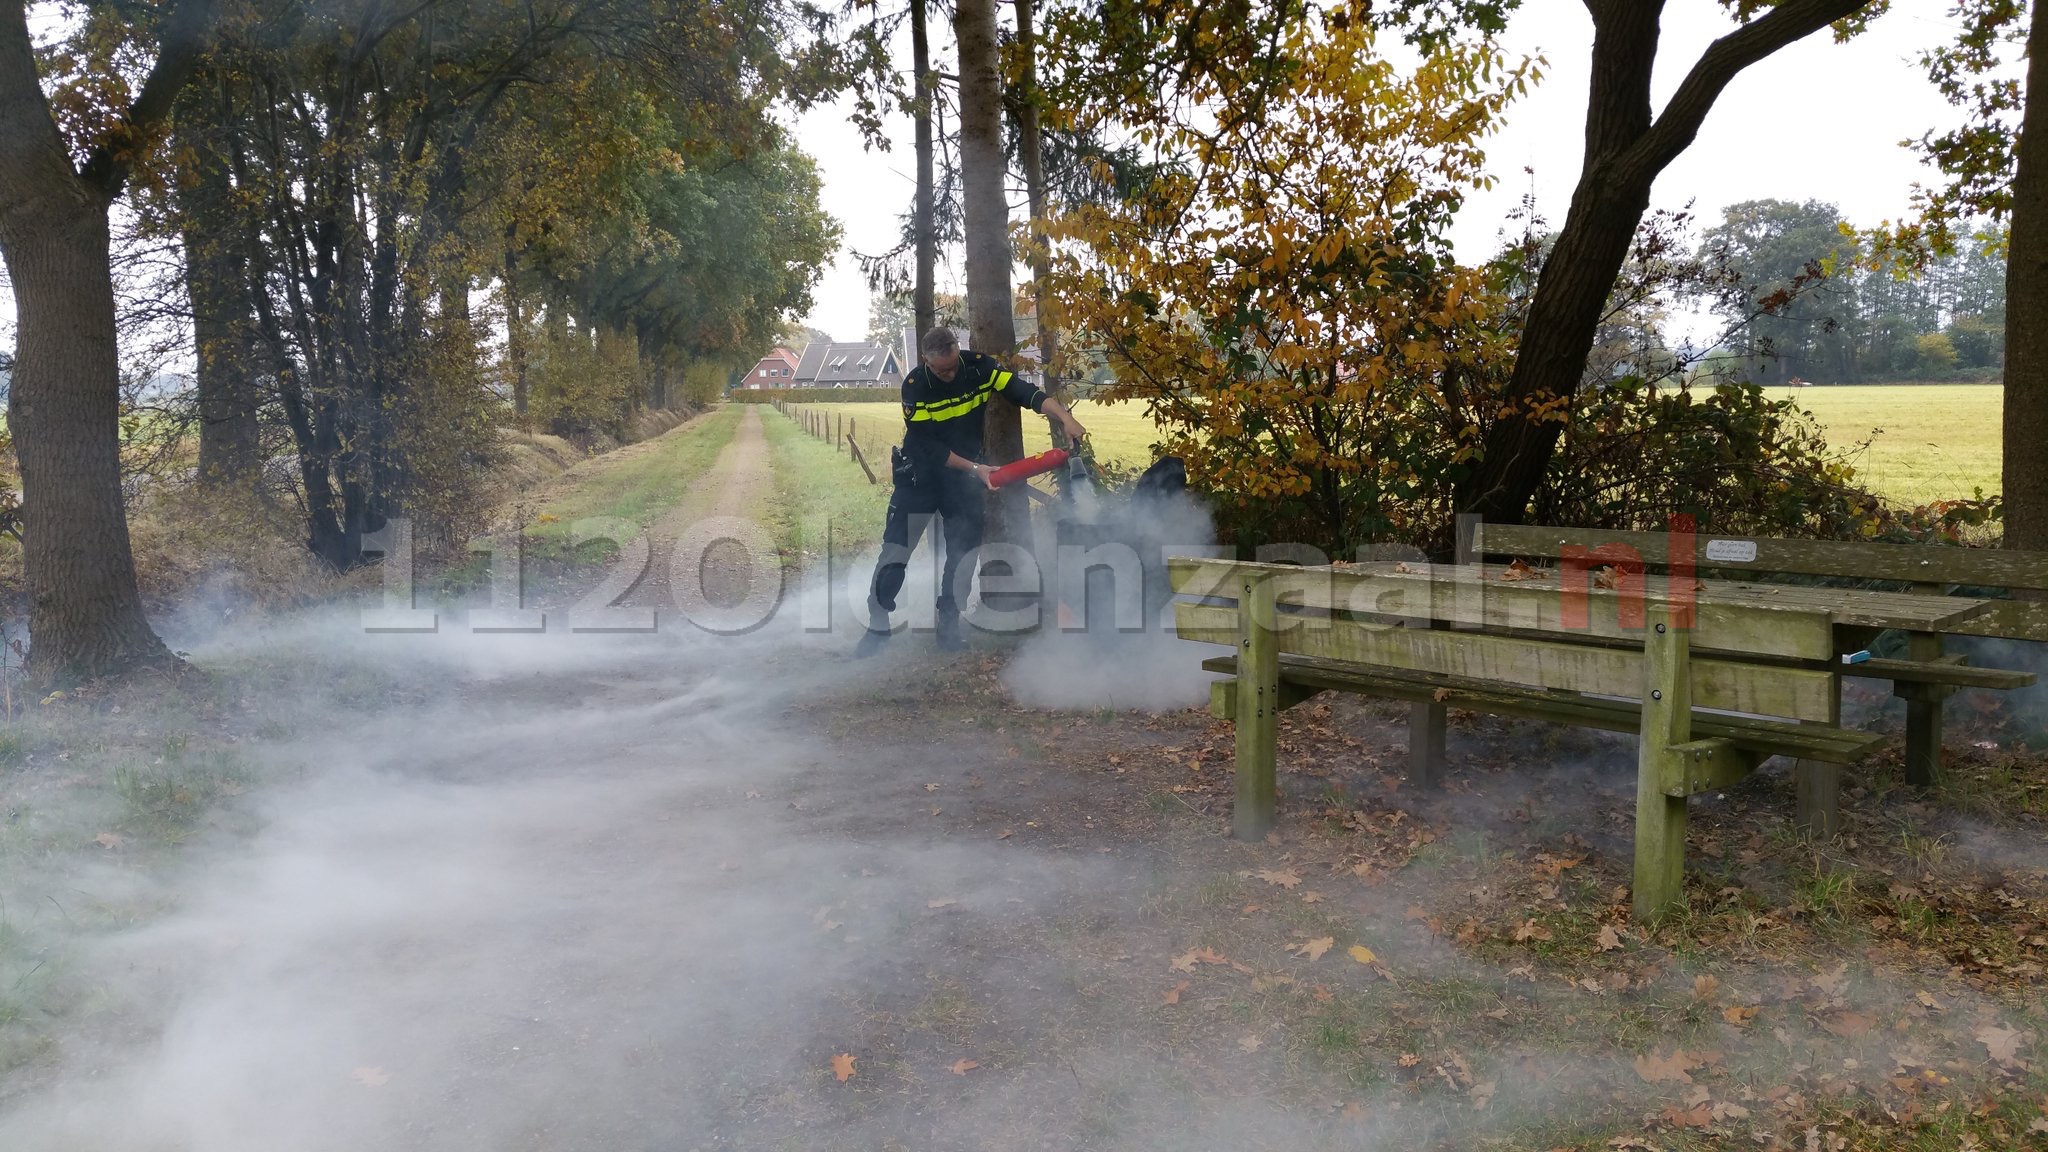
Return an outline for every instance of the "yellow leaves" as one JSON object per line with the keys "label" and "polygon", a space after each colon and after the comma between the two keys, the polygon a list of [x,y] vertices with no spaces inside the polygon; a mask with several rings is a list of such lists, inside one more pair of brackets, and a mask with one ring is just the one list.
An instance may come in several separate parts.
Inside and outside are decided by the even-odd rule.
{"label": "yellow leaves", "polygon": [[1309,940],[1293,946],[1289,950],[1311,962],[1318,960],[1334,945],[1334,937],[1326,936]]}
{"label": "yellow leaves", "polygon": [[1363,945],[1354,945],[1347,950],[1347,955],[1357,963],[1363,965],[1374,965],[1378,963],[1378,959],[1375,953],[1369,948]]}

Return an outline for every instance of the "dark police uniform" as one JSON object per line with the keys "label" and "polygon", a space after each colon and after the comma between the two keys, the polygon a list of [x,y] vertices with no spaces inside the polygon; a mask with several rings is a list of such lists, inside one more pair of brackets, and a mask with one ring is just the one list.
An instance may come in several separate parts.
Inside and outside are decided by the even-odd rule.
{"label": "dark police uniform", "polygon": [[933,514],[942,517],[945,551],[937,608],[942,618],[958,613],[954,595],[958,563],[981,544],[986,486],[976,474],[946,467],[949,453],[982,463],[984,408],[990,397],[999,393],[1021,407],[1039,411],[1047,393],[1019,379],[987,354],[963,350],[952,381],[940,380],[921,364],[904,378],[901,396],[906,426],[904,444],[893,469],[894,486],[886,515],[883,551],[871,586],[870,607],[893,612],[911,553]]}

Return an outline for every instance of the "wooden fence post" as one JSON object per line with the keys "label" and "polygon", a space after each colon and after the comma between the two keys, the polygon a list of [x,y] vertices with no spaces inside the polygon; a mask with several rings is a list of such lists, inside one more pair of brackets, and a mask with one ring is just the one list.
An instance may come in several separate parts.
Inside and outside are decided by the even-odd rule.
{"label": "wooden fence post", "polygon": [[1275,823],[1277,800],[1276,763],[1277,717],[1279,711],[1278,638],[1275,629],[1276,588],[1270,575],[1245,576],[1239,580],[1237,678],[1235,727],[1236,745],[1236,796],[1233,814],[1233,835],[1240,840],[1261,841]]}
{"label": "wooden fence post", "polygon": [[1689,640],[1686,632],[1672,624],[1669,604],[1651,605],[1644,649],[1644,688],[1641,702],[1633,899],[1633,915],[1646,924],[1682,903],[1687,799],[1666,795],[1665,787],[1673,746],[1690,742]]}

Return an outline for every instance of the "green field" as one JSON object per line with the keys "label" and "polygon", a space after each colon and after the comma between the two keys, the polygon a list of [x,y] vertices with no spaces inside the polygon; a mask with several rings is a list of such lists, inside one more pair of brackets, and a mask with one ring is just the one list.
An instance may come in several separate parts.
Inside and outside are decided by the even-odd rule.
{"label": "green field", "polygon": [[1831,446],[1846,450],[1869,438],[1870,446],[1853,460],[1859,478],[1888,499],[1911,504],[1971,496],[1978,486],[1988,495],[2000,490],[2002,387],[1998,385],[1941,384],[1935,385],[1874,385],[1772,389],[1772,396],[1788,396],[1815,416],[1826,429]]}
{"label": "green field", "polygon": [[[1831,446],[1847,452],[1867,438],[1872,444],[1852,459],[1859,478],[1887,498],[1906,504],[1969,496],[1980,486],[1989,495],[2000,488],[2002,389],[1999,385],[1932,384],[1817,387],[1772,390],[1773,396],[1788,396],[1815,415],[1826,429]],[[1149,463],[1157,432],[1136,403],[1104,404],[1084,401],[1076,408],[1100,459],[1141,468]],[[806,406],[854,422],[862,448],[871,448],[879,466],[886,464],[888,447],[901,439],[902,421],[894,404],[848,403]],[[1025,419],[1026,453],[1043,451],[1050,443],[1043,420]]]}
{"label": "green field", "polygon": [[[1151,445],[1159,438],[1157,430],[1144,416],[1142,408],[1134,403],[1104,404],[1091,401],[1079,401],[1074,413],[1087,429],[1090,441],[1099,460],[1143,469],[1152,462]],[[903,425],[899,406],[885,403],[830,403],[801,406],[805,409],[852,421],[858,442],[880,469],[887,467],[889,446],[901,443]],[[1051,445],[1046,420],[1027,413],[1023,423],[1026,455],[1046,451]]]}

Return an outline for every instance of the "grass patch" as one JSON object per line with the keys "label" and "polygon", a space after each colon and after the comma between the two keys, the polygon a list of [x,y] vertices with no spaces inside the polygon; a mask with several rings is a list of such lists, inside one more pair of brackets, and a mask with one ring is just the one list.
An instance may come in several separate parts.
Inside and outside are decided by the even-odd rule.
{"label": "grass patch", "polygon": [[[1979,486],[1988,494],[2001,490],[2002,389],[1999,385],[1932,384],[1928,385],[1872,385],[1770,390],[1775,397],[1791,397],[1817,417],[1833,447],[1845,450],[1877,432],[1872,445],[1854,462],[1858,476],[1884,497],[1906,503],[1967,497]],[[1075,407],[1100,460],[1128,467],[1148,467],[1159,432],[1136,403],[1106,404],[1081,400]],[[852,421],[860,443],[876,458],[886,461],[888,447],[901,441],[902,426],[898,406],[886,403],[819,403],[803,407]],[[1051,446],[1044,421],[1027,417],[1024,423],[1026,453],[1035,453]]]}
{"label": "grass patch", "polygon": [[[1133,403],[1106,404],[1093,401],[1078,401],[1074,413],[1087,430],[1098,461],[1141,470],[1153,462],[1152,445],[1161,438],[1159,431],[1145,416],[1142,407]],[[871,459],[886,462],[889,447],[901,443],[903,427],[899,405],[883,403],[827,403],[802,406],[806,409],[846,419],[854,426],[858,442]],[[1044,419],[1027,413],[1023,423],[1025,454],[1037,454],[1051,447],[1049,429]]]}
{"label": "grass patch", "polygon": [[1774,398],[1789,397],[1814,414],[1824,427],[1831,446],[1843,450],[1875,434],[1870,448],[1855,461],[1857,476],[1882,496],[1908,504],[1967,497],[1980,486],[1988,496],[2001,490],[2002,420],[2003,389],[2000,385],[1938,384],[1930,385],[1872,385],[1769,390]]}
{"label": "grass patch", "polygon": [[743,412],[738,406],[727,406],[702,419],[654,439],[623,448],[581,465],[541,495],[527,529],[528,535],[542,541],[567,541],[576,521],[597,518],[622,518],[646,528],[658,517],[679,504],[692,484],[709,470],[735,433]]}
{"label": "grass patch", "polygon": [[[870,546],[879,541],[890,490],[887,446],[871,451],[869,462],[880,482],[873,484],[844,450],[806,434],[796,423],[771,408],[763,408],[760,416],[775,478],[776,498],[765,516],[779,552],[787,561],[818,550],[822,542],[805,538],[822,517],[831,524],[834,548],[841,553]],[[847,405],[834,407],[876,408],[893,415],[894,405]]]}

